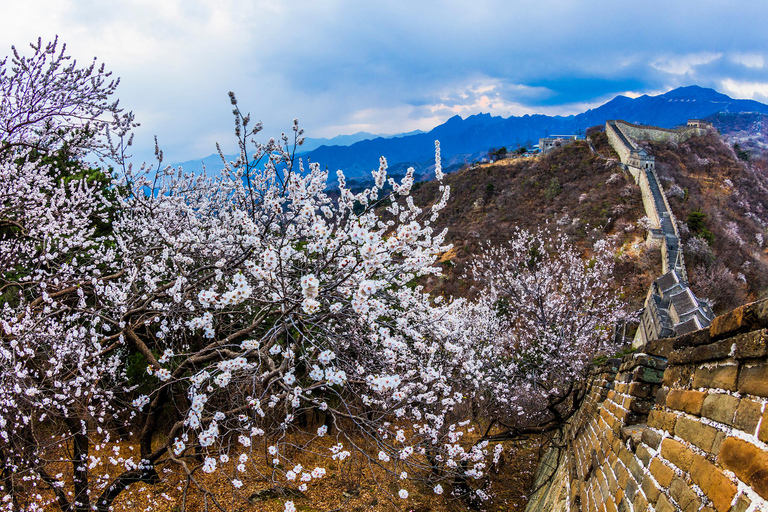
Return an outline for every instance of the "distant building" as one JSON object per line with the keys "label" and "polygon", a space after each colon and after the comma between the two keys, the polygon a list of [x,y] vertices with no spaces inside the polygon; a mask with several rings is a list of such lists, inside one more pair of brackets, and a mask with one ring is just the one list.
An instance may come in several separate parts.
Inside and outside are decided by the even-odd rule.
{"label": "distant building", "polygon": [[687,121],[687,126],[690,127],[708,129],[713,127],[712,123],[706,122],[702,120],[694,119],[692,119]]}
{"label": "distant building", "polygon": [[572,143],[579,139],[577,135],[555,135],[553,136],[539,139],[539,151],[544,154],[552,150]]}

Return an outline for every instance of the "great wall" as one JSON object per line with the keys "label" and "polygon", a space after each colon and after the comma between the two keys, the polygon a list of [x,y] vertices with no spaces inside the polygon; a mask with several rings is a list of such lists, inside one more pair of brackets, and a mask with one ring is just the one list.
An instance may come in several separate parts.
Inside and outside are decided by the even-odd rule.
{"label": "great wall", "polygon": [[636,352],[594,368],[588,380],[586,396],[580,408],[540,460],[534,488],[525,512],[608,511],[631,512],[656,511],[747,512],[768,511],[768,300],[749,304],[714,319],[707,305],[697,299],[687,282],[682,250],[675,220],[655,170],[654,158],[634,140],[672,140],[678,142],[707,131],[707,126],[694,121],[678,131],[608,120],[605,130],[623,165],[642,190],[646,213],[651,222],[647,243],[656,244],[662,252],[662,275],[651,285],[633,345]]}

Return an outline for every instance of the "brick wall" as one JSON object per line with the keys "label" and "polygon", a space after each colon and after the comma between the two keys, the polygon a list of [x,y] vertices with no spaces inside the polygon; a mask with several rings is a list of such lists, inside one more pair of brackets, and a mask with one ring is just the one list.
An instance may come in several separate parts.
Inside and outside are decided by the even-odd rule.
{"label": "brick wall", "polygon": [[590,378],[588,396],[558,441],[566,448],[559,450],[552,448],[544,457],[537,473],[537,490],[529,500],[528,511],[665,511],[740,512],[768,511],[768,336],[768,300],[747,305],[715,319],[709,328],[671,339],[650,341],[636,353],[595,368]]}

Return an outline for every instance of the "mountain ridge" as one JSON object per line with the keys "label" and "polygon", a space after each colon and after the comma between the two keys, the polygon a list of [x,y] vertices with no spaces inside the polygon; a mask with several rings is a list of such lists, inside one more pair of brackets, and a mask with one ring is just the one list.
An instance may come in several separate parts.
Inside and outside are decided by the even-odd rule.
{"label": "mountain ridge", "polygon": [[[619,95],[600,106],[575,115],[563,116],[551,116],[540,114],[504,117],[483,113],[474,114],[464,118],[456,115],[427,132],[394,135],[386,137],[378,136],[355,141],[347,145],[335,145],[323,144],[309,150],[311,146],[304,146],[299,154],[303,158],[320,163],[332,172],[341,168],[348,178],[368,178],[371,170],[378,166],[379,157],[383,155],[394,170],[405,166],[413,166],[418,174],[426,172],[434,163],[434,141],[439,139],[443,158],[456,164],[461,161],[468,163],[481,158],[492,148],[504,146],[513,149],[535,145],[539,138],[552,134],[583,134],[588,127],[604,124],[607,119],[622,119],[630,123],[651,125],[668,128],[683,124],[689,119],[700,119],[719,113],[752,112],[768,114],[768,105],[752,100],[735,99],[712,89],[690,84],[655,96],[643,95],[635,98]],[[186,162],[181,165],[194,167],[195,162],[205,161],[207,166],[221,162],[217,154],[204,159]],[[339,136],[332,139],[311,139],[307,140],[350,141],[365,131],[349,136]]]}

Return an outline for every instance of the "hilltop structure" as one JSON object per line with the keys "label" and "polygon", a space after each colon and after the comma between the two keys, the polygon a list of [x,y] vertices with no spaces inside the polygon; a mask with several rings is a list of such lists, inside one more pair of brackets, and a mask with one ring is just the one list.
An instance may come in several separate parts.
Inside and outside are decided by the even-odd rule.
{"label": "hilltop structure", "polygon": [[707,327],[713,318],[711,308],[704,302],[698,299],[689,287],[677,224],[655,169],[655,159],[648,151],[637,144],[634,140],[672,141],[681,142],[691,137],[705,134],[712,126],[700,120],[690,120],[685,127],[674,130],[628,123],[620,120],[608,120],[605,129],[609,141],[618,154],[626,171],[630,173],[641,189],[645,212],[651,222],[647,240],[650,245],[659,247],[662,253],[662,276],[655,280],[647,295],[639,326],[632,345],[638,348],[650,340],[675,336]]}
{"label": "hilltop structure", "polygon": [[553,135],[552,137],[539,138],[539,147],[540,153],[545,154],[554,149],[568,145],[578,140],[578,135]]}

